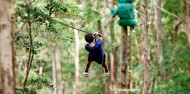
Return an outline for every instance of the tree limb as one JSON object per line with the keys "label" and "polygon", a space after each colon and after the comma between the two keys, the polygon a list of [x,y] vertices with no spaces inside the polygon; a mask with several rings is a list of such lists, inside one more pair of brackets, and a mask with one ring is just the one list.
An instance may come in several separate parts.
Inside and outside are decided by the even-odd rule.
{"label": "tree limb", "polygon": [[168,11],[161,7],[154,5],[153,6],[168,14],[182,21],[184,21],[182,18]]}

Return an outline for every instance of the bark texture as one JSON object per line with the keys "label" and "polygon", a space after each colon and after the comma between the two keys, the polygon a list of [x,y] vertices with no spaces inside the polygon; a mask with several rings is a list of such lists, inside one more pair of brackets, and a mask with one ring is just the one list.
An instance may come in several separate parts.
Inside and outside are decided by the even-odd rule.
{"label": "bark texture", "polygon": [[[157,19],[156,22],[157,36],[157,50],[158,62],[161,63],[162,63],[163,59],[163,54],[162,39],[163,39],[162,36],[163,33],[162,28],[161,14],[161,10],[157,8],[156,11],[156,15]],[[156,0],[156,5],[159,7],[161,7],[161,0]]]}
{"label": "bark texture", "polygon": [[75,38],[75,94],[79,94],[79,45],[80,47],[79,40],[79,35],[77,30],[74,30]]}
{"label": "bark texture", "polygon": [[[121,81],[120,86],[122,90],[123,88],[123,90],[127,88],[127,84],[126,80],[127,76],[127,27],[122,27],[122,34],[121,41],[122,41],[121,48]],[[126,91],[121,91],[120,94],[126,94]]]}
{"label": "bark texture", "polygon": [[142,43],[141,47],[142,45],[142,50],[141,61],[143,65],[143,80],[144,78],[143,85],[143,92],[141,93],[145,94],[148,94],[148,77],[149,79],[148,66],[147,68],[148,64],[148,29],[147,25],[148,27],[147,22],[147,17],[148,19],[147,14],[147,8],[146,10],[147,6],[148,0],[143,0],[143,7],[144,9],[143,20],[142,24],[143,22],[143,29],[142,34],[143,38]]}
{"label": "bark texture", "polygon": [[11,2],[10,0],[0,0],[0,65],[1,69],[0,71],[2,86],[3,94],[14,94],[15,89],[14,88],[14,77],[13,70],[12,53],[12,49],[11,44],[12,40],[11,33]]}

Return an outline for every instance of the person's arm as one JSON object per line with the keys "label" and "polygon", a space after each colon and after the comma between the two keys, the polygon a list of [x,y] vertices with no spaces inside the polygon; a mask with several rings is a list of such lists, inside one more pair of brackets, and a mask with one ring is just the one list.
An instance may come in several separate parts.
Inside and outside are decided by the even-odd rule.
{"label": "person's arm", "polygon": [[87,44],[83,45],[85,46],[85,50],[89,52],[90,52],[88,46],[87,48]]}
{"label": "person's arm", "polygon": [[99,37],[98,42],[97,40],[98,47],[102,47],[103,42],[102,41],[102,34],[98,33],[97,34]]}

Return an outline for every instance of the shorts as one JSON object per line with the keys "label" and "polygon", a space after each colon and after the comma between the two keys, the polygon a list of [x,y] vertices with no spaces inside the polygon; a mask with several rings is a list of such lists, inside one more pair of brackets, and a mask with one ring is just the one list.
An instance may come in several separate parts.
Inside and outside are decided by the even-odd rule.
{"label": "shorts", "polygon": [[98,57],[93,57],[89,55],[88,56],[88,61],[90,62],[94,61],[99,64],[104,64],[106,59],[106,56],[105,53],[103,57],[96,58]]}

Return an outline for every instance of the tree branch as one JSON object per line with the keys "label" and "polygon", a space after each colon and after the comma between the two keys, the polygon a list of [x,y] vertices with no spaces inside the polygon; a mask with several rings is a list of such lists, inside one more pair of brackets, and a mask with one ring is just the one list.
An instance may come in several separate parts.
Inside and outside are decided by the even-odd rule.
{"label": "tree branch", "polygon": [[153,6],[168,14],[182,21],[184,21],[182,18],[168,11],[161,7],[154,5]]}
{"label": "tree branch", "polygon": [[[184,20],[180,17],[172,13],[161,7],[157,6],[153,4],[152,5],[156,8],[157,8],[166,13],[184,22],[186,20]],[[148,9],[147,6],[146,6],[141,3],[140,3],[144,8]]]}
{"label": "tree branch", "polygon": [[27,23],[24,22],[19,25],[19,29],[15,32],[15,35],[18,35],[21,31],[25,25]]}

